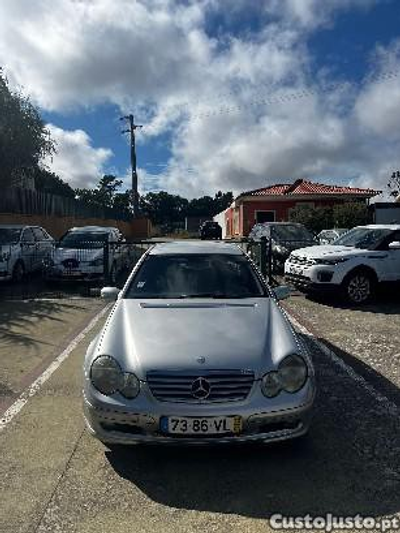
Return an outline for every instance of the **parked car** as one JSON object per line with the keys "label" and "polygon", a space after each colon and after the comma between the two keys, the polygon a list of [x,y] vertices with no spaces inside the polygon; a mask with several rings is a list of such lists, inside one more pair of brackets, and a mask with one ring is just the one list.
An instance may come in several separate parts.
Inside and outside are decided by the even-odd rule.
{"label": "parked car", "polygon": [[330,229],[322,230],[318,235],[319,244],[329,244],[333,243],[336,239],[345,233],[350,230],[343,228],[333,228],[335,229]]}
{"label": "parked car", "polygon": [[0,225],[0,280],[8,280],[21,281],[26,274],[42,270],[46,261],[51,257],[54,249],[54,240],[43,227],[24,225]]}
{"label": "parked car", "polygon": [[217,239],[222,240],[222,229],[218,222],[210,220],[202,223],[199,230],[201,240],[212,239]]}
{"label": "parked car", "polygon": [[[113,227],[87,226],[73,228],[67,231],[57,244],[52,261],[47,270],[47,278],[52,281],[70,280],[81,281],[90,281],[103,280],[105,275],[104,253],[107,255],[109,279],[114,283],[119,273],[129,266],[129,256],[128,249],[119,230]],[[108,253],[104,248],[108,244]]]}
{"label": "parked car", "polygon": [[106,443],[220,443],[252,441],[275,441],[297,437],[307,432],[315,391],[314,370],[306,349],[283,314],[276,300],[287,296],[286,287],[278,287],[275,297],[245,254],[235,244],[183,241],[158,244],[145,253],[133,271],[121,292],[112,287],[102,288],[102,297],[117,300],[106,325],[89,347],[84,361],[84,409],[86,424],[91,434]]}
{"label": "parked car", "polygon": [[298,223],[284,222],[273,222],[269,223],[260,223],[254,225],[249,235],[250,240],[259,241],[262,237],[266,237],[268,241],[271,239],[272,253],[272,263],[274,272],[282,273],[284,269],[284,264],[291,252],[296,249],[318,244],[316,236],[312,233],[303,225]]}
{"label": "parked car", "polygon": [[321,290],[341,291],[347,300],[355,304],[361,304],[369,300],[373,295],[379,283],[386,282],[400,282],[400,225],[369,225],[354,228],[335,240],[334,244],[296,250],[292,252],[285,264],[285,272],[286,278],[295,285],[306,290],[323,291]]}

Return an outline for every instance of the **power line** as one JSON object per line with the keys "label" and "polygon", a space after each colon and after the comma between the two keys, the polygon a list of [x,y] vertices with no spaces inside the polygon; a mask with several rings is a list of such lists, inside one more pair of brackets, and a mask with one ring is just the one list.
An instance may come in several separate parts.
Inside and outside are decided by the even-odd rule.
{"label": "power line", "polygon": [[[235,113],[251,108],[256,108],[279,104],[307,98],[316,95],[326,94],[330,92],[354,88],[358,86],[360,87],[365,83],[362,81],[356,82],[342,81],[344,82],[331,83],[327,85],[310,89],[302,89],[297,91],[266,97],[258,98],[237,104],[227,105],[214,108],[210,107],[207,111],[189,116],[187,121],[188,123],[207,118]],[[396,71],[390,70],[368,78],[369,82],[389,81],[400,77],[400,71]],[[189,107],[191,103],[185,103],[180,105],[172,106],[172,108]],[[148,126],[143,131],[151,133],[155,128]],[[260,90],[256,95],[261,93]]]}

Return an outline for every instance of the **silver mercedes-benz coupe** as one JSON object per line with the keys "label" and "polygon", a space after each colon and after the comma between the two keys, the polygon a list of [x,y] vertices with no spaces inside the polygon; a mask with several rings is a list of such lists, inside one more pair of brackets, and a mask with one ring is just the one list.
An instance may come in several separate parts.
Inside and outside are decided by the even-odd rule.
{"label": "silver mercedes-benz coupe", "polygon": [[102,288],[102,297],[117,300],[103,329],[89,346],[84,363],[84,413],[87,426],[92,435],[108,444],[165,443],[203,444],[254,441],[277,441],[299,436],[307,433],[315,391],[314,370],[305,345],[295,332],[278,303],[287,293],[284,287],[271,291],[250,259],[237,245],[217,242],[181,241],[154,245],[138,262],[122,290],[111,287]]}

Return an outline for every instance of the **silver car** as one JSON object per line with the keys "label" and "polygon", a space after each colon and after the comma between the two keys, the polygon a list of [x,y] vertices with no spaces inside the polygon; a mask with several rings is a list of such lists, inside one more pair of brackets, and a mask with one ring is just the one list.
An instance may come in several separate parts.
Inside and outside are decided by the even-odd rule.
{"label": "silver car", "polygon": [[284,440],[302,435],[307,432],[315,391],[314,370],[305,346],[297,336],[276,300],[288,294],[284,286],[272,293],[249,258],[235,244],[182,241],[155,245],[141,258],[122,290],[110,287],[102,289],[103,297],[117,300],[102,331],[89,346],[84,363],[84,416],[90,433],[105,443],[125,444],[138,443],[177,443],[194,444]]}
{"label": "silver car", "polygon": [[67,231],[57,244],[52,260],[47,271],[47,279],[54,281],[92,281],[104,279],[105,269],[104,261],[105,251],[104,246],[108,244],[107,258],[110,281],[115,282],[118,275],[129,264],[128,253],[123,237],[117,228],[97,226],[74,227]]}

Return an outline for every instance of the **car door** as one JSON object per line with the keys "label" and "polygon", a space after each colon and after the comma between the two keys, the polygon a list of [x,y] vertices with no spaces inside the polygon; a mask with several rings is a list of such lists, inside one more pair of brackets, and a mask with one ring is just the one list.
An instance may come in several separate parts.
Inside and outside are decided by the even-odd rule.
{"label": "car door", "polygon": [[53,246],[51,237],[40,227],[32,228],[35,238],[36,244],[36,263],[35,268],[42,268],[44,264],[50,260],[52,255],[52,248]]}
{"label": "car door", "polygon": [[21,258],[24,264],[25,270],[26,273],[34,271],[36,267],[37,263],[36,242],[34,234],[31,227],[28,227],[23,230],[21,237]]}
{"label": "car door", "polygon": [[[395,231],[390,236],[385,243],[385,247],[387,251],[388,255],[387,262],[387,273],[386,277],[387,281],[400,281],[400,231]],[[392,243],[399,243],[399,246],[391,248],[390,245]]]}

